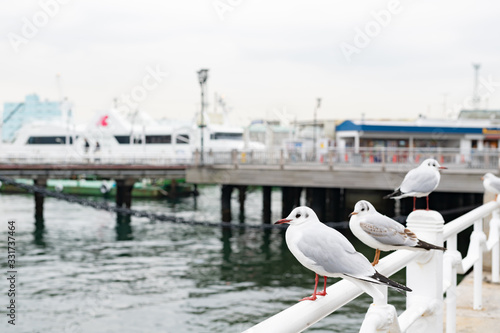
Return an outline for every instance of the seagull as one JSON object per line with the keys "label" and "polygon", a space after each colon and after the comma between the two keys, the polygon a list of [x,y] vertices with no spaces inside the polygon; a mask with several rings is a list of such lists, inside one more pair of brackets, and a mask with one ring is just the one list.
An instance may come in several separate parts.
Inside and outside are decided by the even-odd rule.
{"label": "seagull", "polygon": [[393,199],[398,199],[406,197],[413,197],[413,210],[415,210],[416,197],[426,197],[427,207],[426,209],[429,210],[429,202],[428,195],[437,188],[440,180],[440,175],[439,170],[448,168],[442,166],[434,159],[425,159],[418,167],[413,169],[408,172],[400,186],[391,194],[384,196],[384,199],[390,198]]}
{"label": "seagull", "polygon": [[377,212],[373,205],[369,202],[365,200],[361,200],[356,203],[354,210],[350,215],[349,227],[354,235],[365,244],[377,250],[372,265],[374,266],[379,263],[380,250],[385,251],[403,249],[416,250],[418,249],[429,250],[433,249],[445,251],[444,247],[434,245],[421,240],[410,230],[406,228],[401,224],[390,218]]}
{"label": "seagull", "polygon": [[[311,208],[304,206],[294,208],[287,218],[279,220],[275,224],[290,223],[286,231],[286,242],[289,249],[301,264],[316,273],[314,291],[312,296],[304,298],[300,301],[309,300],[315,301],[318,296],[325,296],[327,277],[341,277],[350,281],[377,300],[382,300],[382,294],[373,284],[385,285],[395,289],[400,292],[411,291],[411,289],[388,278],[377,272],[366,258],[361,253],[357,252],[348,239],[336,230],[327,226],[320,221],[315,213]],[[318,280],[318,275],[322,275],[324,279],[324,286],[323,291],[317,292]]]}
{"label": "seagull", "polygon": [[495,194],[495,199],[496,201],[498,195],[500,192],[500,178],[497,177],[491,173],[487,173],[481,178],[483,181],[483,185],[486,191],[491,192]]}

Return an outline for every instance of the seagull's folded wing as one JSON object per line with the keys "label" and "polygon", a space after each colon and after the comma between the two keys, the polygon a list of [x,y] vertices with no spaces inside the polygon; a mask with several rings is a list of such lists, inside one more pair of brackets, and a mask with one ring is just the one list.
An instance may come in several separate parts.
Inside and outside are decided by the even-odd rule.
{"label": "seagull's folded wing", "polygon": [[416,235],[402,225],[386,216],[382,215],[370,215],[367,219],[360,221],[360,227],[369,235],[382,244],[398,246],[415,246],[418,242]]}
{"label": "seagull's folded wing", "polygon": [[400,187],[401,193],[409,193],[413,192],[422,193],[429,193],[433,191],[437,186],[439,182],[439,175],[429,169],[417,168],[411,170],[405,177]]}
{"label": "seagull's folded wing", "polygon": [[321,228],[310,229],[311,232],[305,232],[297,245],[300,251],[309,259],[325,271],[331,274],[343,274],[355,277],[363,277],[372,276],[376,272],[366,257],[356,251],[350,242],[344,236],[334,229],[322,224]]}

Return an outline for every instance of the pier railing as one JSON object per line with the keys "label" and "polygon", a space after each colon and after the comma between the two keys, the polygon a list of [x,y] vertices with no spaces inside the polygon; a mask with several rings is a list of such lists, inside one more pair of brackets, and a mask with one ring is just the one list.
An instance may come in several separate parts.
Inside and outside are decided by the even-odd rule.
{"label": "pier railing", "polygon": [[[268,165],[273,166],[326,165],[332,168],[345,166],[356,167],[390,168],[392,166],[412,166],[419,163],[427,158],[434,158],[449,168],[464,169],[499,169],[500,149],[474,149],[467,151],[456,148],[408,148],[362,147],[358,148],[335,148],[320,150],[315,154],[312,150],[296,149],[283,149],[277,148],[262,150],[238,150],[220,152],[209,150],[204,150],[203,165],[232,165],[236,167],[240,165]],[[33,150],[29,151],[7,149],[3,146],[0,150],[0,164],[131,164],[154,165],[201,165],[201,155],[197,150],[192,153],[165,151],[119,151],[104,150],[96,152],[78,153],[70,148],[62,148],[56,151]]]}
{"label": "pier railing", "polygon": [[[444,254],[440,251],[419,251],[399,250],[383,258],[375,268],[381,273],[388,276],[406,267],[406,283],[413,291],[407,294],[406,310],[398,317],[394,306],[387,303],[387,287],[380,287],[385,296],[384,300],[371,304],[359,332],[414,332],[443,333],[443,321],[446,316],[446,333],[456,332],[456,297],[457,273],[463,274],[472,267],[474,271],[474,296],[471,304],[475,310],[481,310],[482,298],[483,251],[492,251],[492,282],[499,282],[499,257],[500,201],[491,201],[446,224],[439,212],[419,210],[413,212],[408,216],[407,226],[422,239],[441,246],[445,240],[447,249]],[[301,332],[361,294],[361,290],[345,279],[327,288],[327,296],[319,298],[315,301],[303,301],[246,330],[247,333],[282,332]],[[467,254],[464,259],[457,250],[457,234],[474,225],[474,230],[471,236]],[[487,238],[483,230],[483,223],[489,223],[489,235]],[[446,301],[446,314],[444,314],[444,305]],[[487,221],[492,216],[491,220]]]}
{"label": "pier railing", "polygon": [[[254,151],[208,152],[204,152],[204,165],[277,165],[281,166],[306,164],[327,165],[332,168],[345,166],[378,167],[383,169],[387,167],[418,164],[428,158],[433,158],[449,168],[466,169],[499,169],[500,150],[494,149],[474,149],[467,151],[455,148],[390,148],[380,147],[372,148],[362,147],[358,149],[352,148],[332,148],[315,154],[311,151],[278,149],[262,151]],[[199,160],[199,153],[195,152],[194,164],[197,165]]]}

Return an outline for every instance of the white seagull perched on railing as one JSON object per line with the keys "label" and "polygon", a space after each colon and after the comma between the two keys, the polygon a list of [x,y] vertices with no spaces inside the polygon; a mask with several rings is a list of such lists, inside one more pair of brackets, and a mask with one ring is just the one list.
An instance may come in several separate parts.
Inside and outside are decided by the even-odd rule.
{"label": "white seagull perched on railing", "polygon": [[354,210],[350,215],[349,227],[354,235],[365,244],[375,249],[376,253],[372,265],[378,264],[380,255],[380,250],[387,251],[402,249],[417,250],[447,250],[443,247],[434,245],[421,240],[410,230],[394,220],[378,212],[371,203],[365,200],[361,200],[356,203]]}
{"label": "white seagull perched on railing", "polygon": [[416,198],[419,197],[426,197],[427,207],[426,209],[429,210],[429,194],[435,190],[439,184],[441,176],[439,170],[448,168],[442,166],[434,159],[425,159],[418,167],[413,169],[408,172],[400,186],[391,194],[384,196],[384,199],[390,198],[393,199],[398,199],[406,197],[413,197],[413,210],[415,210]]}
{"label": "white seagull perched on railing", "polygon": [[481,178],[483,181],[483,185],[486,191],[491,192],[495,194],[495,199],[496,201],[498,195],[500,192],[500,178],[497,177],[491,173],[487,173]]}
{"label": "white seagull perched on railing", "polygon": [[[352,282],[374,298],[378,300],[382,299],[382,294],[373,284],[385,285],[395,289],[400,292],[411,291],[408,287],[391,280],[376,271],[365,256],[356,251],[352,244],[338,231],[322,223],[312,209],[308,207],[302,206],[294,209],[287,218],[278,221],[274,224],[281,224],[286,223],[290,224],[286,231],[286,242],[289,249],[301,264],[316,273],[315,280],[315,287],[312,296],[303,298],[302,300],[314,300],[319,296],[325,296],[327,277],[341,277]],[[318,275],[324,276],[324,286],[323,291],[317,293]]]}

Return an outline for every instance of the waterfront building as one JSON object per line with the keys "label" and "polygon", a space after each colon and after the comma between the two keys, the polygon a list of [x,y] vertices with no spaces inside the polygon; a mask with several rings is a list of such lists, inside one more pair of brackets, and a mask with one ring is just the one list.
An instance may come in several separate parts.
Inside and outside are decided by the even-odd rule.
{"label": "waterfront building", "polygon": [[492,120],[469,119],[447,120],[437,120],[421,118],[415,121],[358,121],[346,120],[336,127],[337,148],[353,148],[358,151],[360,147],[410,148],[459,148],[463,150],[495,148],[499,148],[500,130],[500,124]]}
{"label": "waterfront building", "polygon": [[70,111],[66,112],[63,112],[62,104],[66,104],[58,101],[41,101],[38,95],[34,94],[26,95],[24,102],[8,102],[4,103],[3,117],[2,122],[2,141],[12,142],[15,138],[17,131],[23,126],[34,121],[49,121],[57,119],[61,119],[66,116],[70,117],[71,115]]}

